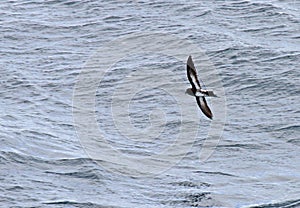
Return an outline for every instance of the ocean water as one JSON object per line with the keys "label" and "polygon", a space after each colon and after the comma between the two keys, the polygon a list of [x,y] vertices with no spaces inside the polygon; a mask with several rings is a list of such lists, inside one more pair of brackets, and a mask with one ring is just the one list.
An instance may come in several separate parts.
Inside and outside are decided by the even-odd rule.
{"label": "ocean water", "polygon": [[[41,1],[9,0],[0,3],[0,97],[0,191],[0,207],[235,207],[300,207],[300,124],[300,70],[300,2],[296,0],[194,0],[190,1],[88,0],[61,0]],[[186,77],[186,61],[189,54],[193,57],[202,85],[215,91],[219,97],[206,99],[214,114],[214,118],[211,122],[198,109],[195,99],[185,94],[185,89],[190,86]]]}

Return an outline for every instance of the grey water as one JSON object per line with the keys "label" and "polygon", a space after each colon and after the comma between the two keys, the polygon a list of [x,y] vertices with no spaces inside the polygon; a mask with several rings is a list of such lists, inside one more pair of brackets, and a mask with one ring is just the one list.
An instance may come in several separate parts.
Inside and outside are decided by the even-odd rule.
{"label": "grey water", "polygon": [[[57,0],[43,1],[7,0],[0,3],[0,189],[0,207],[200,207],[300,207],[300,70],[300,2],[296,0],[196,0],[189,1],[111,0]],[[219,98],[206,99],[216,117],[211,122],[199,111],[195,99],[183,93],[190,85],[186,77],[185,61],[189,55],[193,56],[202,84],[218,92]],[[208,132],[218,135],[217,140],[207,140]],[[167,149],[178,141],[177,149]],[[207,141],[212,141],[212,149],[205,145]],[[201,153],[208,158],[201,159]],[[205,150],[213,150],[204,154]]]}

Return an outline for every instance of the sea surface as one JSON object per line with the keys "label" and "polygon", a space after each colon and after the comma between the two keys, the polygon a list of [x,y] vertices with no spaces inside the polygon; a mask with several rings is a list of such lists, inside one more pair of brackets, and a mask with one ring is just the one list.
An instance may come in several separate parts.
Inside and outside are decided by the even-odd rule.
{"label": "sea surface", "polygon": [[[172,208],[177,207],[300,207],[300,0],[193,0],[189,1],[111,0],[5,0],[0,2],[0,183],[0,207],[111,207],[115,208],[152,207]],[[186,77],[186,59],[192,55],[202,87],[215,90],[219,98],[206,98],[214,116],[212,121],[205,117],[198,108],[195,99],[184,92],[190,85]]]}

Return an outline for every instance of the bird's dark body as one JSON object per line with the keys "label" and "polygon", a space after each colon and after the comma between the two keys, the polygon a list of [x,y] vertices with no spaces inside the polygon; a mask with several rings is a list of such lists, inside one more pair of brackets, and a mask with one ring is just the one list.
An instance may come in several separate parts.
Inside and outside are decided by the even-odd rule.
{"label": "bird's dark body", "polygon": [[[215,96],[213,92],[211,91],[203,90],[197,77],[197,72],[196,70],[191,56],[190,55],[187,61],[187,75],[188,79],[192,86],[193,87],[187,90],[188,94],[190,94],[189,90],[191,90],[192,93],[195,97],[198,105],[201,110],[208,118],[212,119],[213,115],[209,107],[205,98],[205,96]],[[202,96],[197,95],[198,91],[201,95]]]}

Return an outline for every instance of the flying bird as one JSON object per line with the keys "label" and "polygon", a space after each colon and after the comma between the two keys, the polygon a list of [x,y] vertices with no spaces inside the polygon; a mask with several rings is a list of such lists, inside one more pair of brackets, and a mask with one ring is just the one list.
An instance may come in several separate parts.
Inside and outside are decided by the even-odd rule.
{"label": "flying bird", "polygon": [[197,77],[197,72],[195,67],[191,56],[189,56],[187,62],[187,76],[189,81],[192,86],[192,88],[188,88],[185,93],[195,97],[198,105],[203,113],[209,118],[212,119],[213,117],[213,115],[206,101],[205,97],[217,97],[214,93],[213,91],[209,90],[202,89],[199,81]]}

